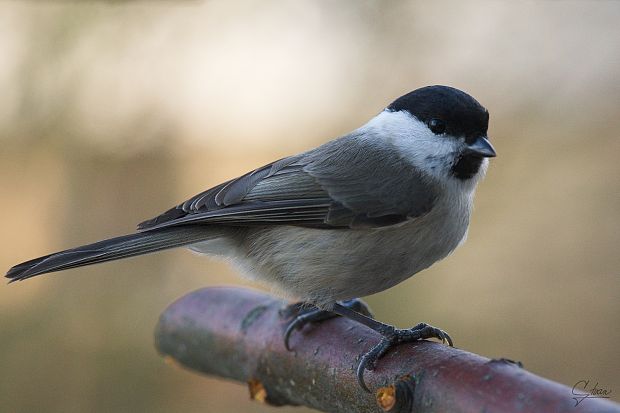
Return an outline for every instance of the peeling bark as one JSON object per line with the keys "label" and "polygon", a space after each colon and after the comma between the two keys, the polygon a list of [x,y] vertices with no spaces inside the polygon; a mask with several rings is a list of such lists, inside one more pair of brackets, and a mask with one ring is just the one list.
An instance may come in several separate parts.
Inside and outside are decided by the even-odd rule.
{"label": "peeling bark", "polygon": [[493,360],[437,343],[425,341],[413,344],[404,344],[393,350],[380,360],[376,370],[365,374],[367,385],[377,393],[369,394],[361,389],[355,378],[355,370],[360,355],[380,340],[377,333],[346,319],[336,318],[294,333],[291,339],[292,353],[285,350],[282,336],[287,323],[278,312],[287,304],[266,294],[239,288],[207,288],[190,293],[169,306],[161,316],[156,332],[156,346],[162,354],[191,369],[207,374],[247,383],[252,399],[274,405],[303,405],[327,412],[503,412],[620,412],[620,405],[601,399],[588,399],[579,404],[576,411],[571,388],[539,377],[506,360]]}

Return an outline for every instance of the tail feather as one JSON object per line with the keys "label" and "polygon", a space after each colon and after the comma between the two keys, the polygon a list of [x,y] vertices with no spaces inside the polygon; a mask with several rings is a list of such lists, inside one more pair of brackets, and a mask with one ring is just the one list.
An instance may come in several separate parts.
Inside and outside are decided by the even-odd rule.
{"label": "tail feather", "polygon": [[207,227],[193,226],[181,226],[127,235],[105,240],[33,259],[17,265],[11,268],[6,275],[12,282],[26,279],[42,274],[135,256],[186,245],[214,238],[216,236],[212,230],[207,230]]}

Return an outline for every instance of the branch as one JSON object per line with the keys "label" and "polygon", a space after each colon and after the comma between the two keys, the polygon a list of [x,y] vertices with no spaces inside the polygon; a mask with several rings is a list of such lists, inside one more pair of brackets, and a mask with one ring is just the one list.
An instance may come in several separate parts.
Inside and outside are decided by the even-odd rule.
{"label": "branch", "polygon": [[[368,388],[379,390],[374,395],[364,392],[356,381],[355,370],[359,356],[380,340],[378,334],[360,325],[340,317],[293,333],[291,340],[292,352],[286,351],[282,342],[286,322],[278,312],[286,304],[265,294],[241,288],[206,288],[189,294],[172,304],[162,315],[156,330],[156,346],[161,353],[189,368],[204,373],[248,383],[252,398],[274,405],[304,405],[326,412],[424,412],[433,411],[456,412],[576,412],[571,388],[539,377],[506,360],[492,360],[454,348],[428,341],[402,345],[381,359],[375,371],[365,373]],[[620,412],[620,406],[607,400],[589,398],[579,404],[579,412]]]}

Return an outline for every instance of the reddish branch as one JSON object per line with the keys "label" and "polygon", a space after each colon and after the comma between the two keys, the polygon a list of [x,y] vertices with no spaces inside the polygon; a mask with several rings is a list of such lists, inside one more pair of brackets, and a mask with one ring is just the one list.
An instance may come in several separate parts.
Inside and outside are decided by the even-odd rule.
{"label": "reddish branch", "polygon": [[[208,374],[248,383],[253,398],[275,405],[304,405],[326,412],[428,412],[575,412],[575,401],[569,387],[541,378],[508,361],[494,360],[436,343],[428,342],[401,345],[381,359],[376,370],[366,373],[366,384],[377,393],[369,395],[359,387],[354,374],[359,356],[380,340],[376,333],[351,321],[340,318],[331,320],[316,326],[308,326],[291,337],[292,353],[285,350],[282,337],[286,322],[278,313],[285,303],[262,293],[240,288],[208,288],[191,293],[171,305],[162,315],[156,331],[156,343],[159,351],[189,368]],[[578,412],[620,412],[620,405],[601,399],[587,399],[578,405]]]}

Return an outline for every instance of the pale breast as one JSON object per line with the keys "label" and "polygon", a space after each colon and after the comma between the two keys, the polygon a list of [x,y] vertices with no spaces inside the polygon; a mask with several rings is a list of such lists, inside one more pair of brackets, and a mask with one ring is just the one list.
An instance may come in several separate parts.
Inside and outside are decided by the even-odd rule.
{"label": "pale breast", "polygon": [[467,197],[462,199],[443,199],[429,214],[402,224],[378,229],[340,230],[326,230],[284,226],[276,227],[262,227],[249,230],[243,242],[244,257],[239,259],[241,266],[257,278],[290,295],[322,305],[328,306],[335,301],[372,294],[390,288],[445,257],[457,247],[466,234],[469,218],[471,199]]}

